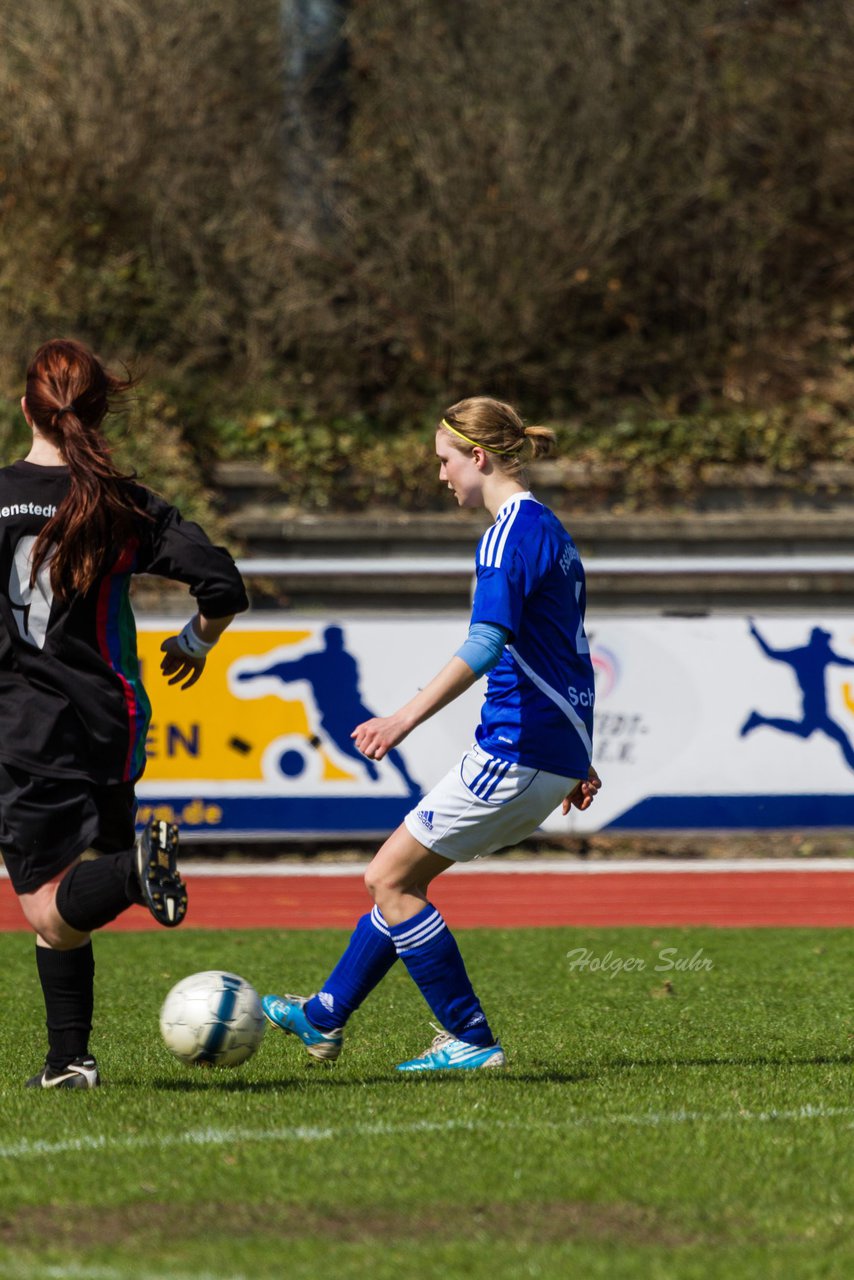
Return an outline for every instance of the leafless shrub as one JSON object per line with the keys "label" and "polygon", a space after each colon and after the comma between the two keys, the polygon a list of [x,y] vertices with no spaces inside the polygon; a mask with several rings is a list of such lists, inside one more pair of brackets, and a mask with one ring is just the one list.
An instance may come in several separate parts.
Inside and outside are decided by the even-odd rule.
{"label": "leafless shrub", "polygon": [[450,8],[436,0],[356,4],[351,32],[356,68],[362,79],[348,160],[352,188],[348,225],[366,359],[379,387],[403,379],[463,391],[486,386],[559,407],[569,399],[648,388],[698,390],[718,384],[722,359],[734,343],[753,347],[765,333],[802,326],[811,309],[826,311],[832,297],[851,303],[854,158],[854,82],[845,69],[854,63],[854,6],[847,0],[822,4],[752,5],[654,0],[585,0],[571,5],[476,1]]}
{"label": "leafless shrub", "polygon": [[46,332],[74,328],[107,348],[141,353],[183,368],[212,368],[226,361],[238,366],[257,346],[264,305],[262,248],[275,237],[282,192],[271,178],[281,164],[280,49],[274,0],[249,0],[256,21],[246,22],[246,3],[181,0],[36,0],[24,7],[7,6],[0,23],[0,163],[2,167],[0,285],[4,300],[4,360],[17,363]]}
{"label": "leafless shrub", "polygon": [[519,397],[540,413],[624,392],[684,398],[721,387],[733,362],[822,330],[824,320],[846,324],[853,299],[854,7],[851,0],[766,2],[638,0],[465,0],[352,0],[344,32],[348,62],[338,98],[317,82],[303,86],[313,128],[295,129],[282,72],[288,53],[277,0],[31,0],[0,10],[0,376],[11,387],[35,342],[61,330],[89,338],[106,354],[140,359],[192,391],[203,385],[236,400],[262,385],[266,396],[316,415],[364,410],[390,419],[480,389]]}

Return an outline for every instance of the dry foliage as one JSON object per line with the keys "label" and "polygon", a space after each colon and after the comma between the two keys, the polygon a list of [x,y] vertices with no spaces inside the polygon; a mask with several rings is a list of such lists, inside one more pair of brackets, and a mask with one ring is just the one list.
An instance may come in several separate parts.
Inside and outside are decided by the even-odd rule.
{"label": "dry foliage", "polygon": [[739,362],[766,367],[784,342],[793,394],[799,392],[801,335],[847,330],[854,296],[854,77],[853,0],[672,3],[668,0],[465,0],[351,0],[344,29],[348,63],[337,94],[326,76],[288,93],[282,66],[293,65],[276,0],[30,0],[0,13],[0,379],[12,388],[33,345],[52,333],[72,332],[167,378],[184,405],[210,386],[234,403],[257,394],[308,417],[361,410],[386,422],[482,389],[520,397],[531,412],[557,412],[609,396],[641,393],[679,402],[722,389]]}

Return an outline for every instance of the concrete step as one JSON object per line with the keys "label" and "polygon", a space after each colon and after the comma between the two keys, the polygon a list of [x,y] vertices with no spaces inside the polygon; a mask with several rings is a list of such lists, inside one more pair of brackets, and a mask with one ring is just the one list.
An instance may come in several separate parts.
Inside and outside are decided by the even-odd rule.
{"label": "concrete step", "polygon": [[[655,503],[694,515],[709,513],[777,513],[833,511],[842,506],[854,511],[854,465],[839,461],[815,463],[795,473],[786,473],[761,465],[704,464],[688,493],[678,475],[671,479],[665,471],[660,476]],[[632,472],[623,464],[605,464],[558,459],[542,461],[531,468],[538,494],[548,505],[563,509],[567,505],[588,510],[597,505],[613,510],[632,500],[629,484]]]}
{"label": "concrete step", "polygon": [[[854,463],[841,461],[817,462],[793,474],[758,465],[704,464],[690,492],[685,492],[680,478],[661,474],[656,505],[682,514],[832,512],[843,507],[854,511]],[[529,471],[533,489],[553,509],[593,515],[607,513],[620,514],[620,508],[637,503],[628,490],[632,472],[625,464],[554,459],[533,464]],[[288,503],[287,478],[256,462],[221,462],[214,465],[211,478],[226,510],[233,511],[260,503],[281,506]],[[441,495],[437,486],[436,514],[441,514]]]}
{"label": "concrete step", "polygon": [[[583,554],[610,555],[802,554],[854,552],[854,505],[849,512],[794,511],[773,513],[643,514],[578,513],[557,509]],[[387,512],[368,514],[302,514],[283,504],[251,504],[227,517],[230,533],[247,554],[309,556],[372,555],[457,555],[471,553],[489,521],[485,513],[410,514]]]}

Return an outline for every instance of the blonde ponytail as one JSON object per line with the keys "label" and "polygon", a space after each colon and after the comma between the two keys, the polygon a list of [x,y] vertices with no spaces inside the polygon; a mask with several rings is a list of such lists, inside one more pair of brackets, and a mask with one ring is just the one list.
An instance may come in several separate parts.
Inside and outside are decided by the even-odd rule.
{"label": "blonde ponytail", "polygon": [[514,477],[522,474],[525,462],[550,455],[556,447],[555,433],[549,428],[540,426],[525,426],[521,417],[511,405],[489,397],[472,397],[461,401],[446,410],[439,426],[448,432],[451,443],[462,452],[470,452],[472,448],[479,447],[489,453],[497,467]]}

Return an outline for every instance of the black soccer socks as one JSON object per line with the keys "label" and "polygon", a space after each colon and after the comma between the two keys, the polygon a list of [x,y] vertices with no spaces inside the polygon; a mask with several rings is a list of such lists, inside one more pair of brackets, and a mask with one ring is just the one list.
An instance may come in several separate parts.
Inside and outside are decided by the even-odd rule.
{"label": "black soccer socks", "polygon": [[92,1022],[94,999],[94,956],[91,942],[87,942],[84,946],[64,951],[36,946],[37,967],[44,997],[49,1049],[46,1061],[47,1068],[55,1072],[62,1071],[70,1061],[87,1056]]}
{"label": "black soccer socks", "polygon": [[88,933],[109,923],[130,906],[143,902],[136,871],[136,852],[133,848],[116,855],[109,854],[77,863],[62,879],[56,893],[56,907],[63,920],[74,929],[82,933]]}

